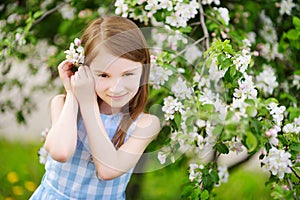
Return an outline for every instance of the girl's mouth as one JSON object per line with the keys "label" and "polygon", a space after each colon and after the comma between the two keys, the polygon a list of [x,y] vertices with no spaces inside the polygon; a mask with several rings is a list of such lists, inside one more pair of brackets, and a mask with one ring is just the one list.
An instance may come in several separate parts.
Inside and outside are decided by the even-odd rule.
{"label": "girl's mouth", "polygon": [[107,95],[113,100],[119,100],[125,97],[127,94],[122,94],[124,95]]}

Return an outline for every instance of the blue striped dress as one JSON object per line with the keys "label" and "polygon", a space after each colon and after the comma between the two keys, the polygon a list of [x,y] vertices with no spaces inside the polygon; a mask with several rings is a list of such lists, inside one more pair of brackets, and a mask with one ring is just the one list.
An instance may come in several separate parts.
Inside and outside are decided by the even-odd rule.
{"label": "blue striped dress", "polygon": [[[88,140],[82,118],[79,116],[78,126],[77,146],[73,156],[68,161],[63,163],[55,161],[49,155],[45,167],[46,171],[40,185],[31,197],[30,200],[91,200],[95,199],[100,200],[122,200],[126,198],[125,191],[133,170],[133,168],[121,176],[111,180],[102,180],[97,177],[95,166],[93,162],[88,143]],[[101,114],[102,121],[111,140],[115,133],[116,129],[122,118],[122,113],[118,113],[113,115],[107,115]],[[134,128],[137,120],[136,120],[129,129],[125,140],[127,140]]]}

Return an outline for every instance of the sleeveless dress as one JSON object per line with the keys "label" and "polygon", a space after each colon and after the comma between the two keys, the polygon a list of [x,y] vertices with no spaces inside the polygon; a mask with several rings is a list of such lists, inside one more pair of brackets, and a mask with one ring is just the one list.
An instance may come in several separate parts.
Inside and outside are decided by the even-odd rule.
{"label": "sleeveless dress", "polygon": [[[86,132],[82,118],[80,116],[78,120],[77,146],[73,156],[68,161],[63,163],[53,160],[49,154],[45,166],[46,171],[40,185],[29,200],[97,200],[122,200],[126,199],[125,191],[133,170],[133,168],[119,177],[111,180],[102,180],[97,177],[95,168],[89,147]],[[112,138],[122,118],[122,113],[118,113],[113,115],[100,114],[105,128],[110,138]],[[126,141],[134,129],[136,122],[141,115],[140,115],[131,126],[128,131],[125,140]]]}

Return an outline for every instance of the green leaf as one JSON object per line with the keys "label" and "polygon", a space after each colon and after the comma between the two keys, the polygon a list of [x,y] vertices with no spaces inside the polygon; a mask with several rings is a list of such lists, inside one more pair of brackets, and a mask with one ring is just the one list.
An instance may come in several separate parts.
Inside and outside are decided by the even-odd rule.
{"label": "green leaf", "polygon": [[298,143],[293,143],[290,147],[290,149],[297,152],[298,154],[300,151],[300,144]]}
{"label": "green leaf", "polygon": [[296,29],[300,30],[300,18],[299,18],[295,16],[293,18],[293,23],[296,28]]}
{"label": "green leaf", "polygon": [[206,190],[205,190],[201,192],[201,197],[200,195],[201,199],[201,200],[205,200],[209,199],[209,192]]}
{"label": "green leaf", "polygon": [[249,116],[254,117],[257,113],[256,107],[254,106],[247,106],[246,109],[247,116],[248,114]]}
{"label": "green leaf", "polygon": [[217,124],[214,129],[213,132],[214,135],[220,135],[222,132],[224,128],[224,126],[220,124]]}
{"label": "green leaf", "polygon": [[217,143],[215,146],[215,149],[220,153],[224,154],[228,154],[229,153],[229,149],[228,148],[225,144],[220,142],[221,143]]}
{"label": "green leaf", "polygon": [[212,170],[210,174],[211,177],[214,183],[218,183],[219,182],[219,178],[217,170]]}
{"label": "green leaf", "polygon": [[291,40],[297,40],[299,35],[298,36],[298,31],[296,29],[292,29],[288,31],[287,34],[287,38]]}
{"label": "green leaf", "polygon": [[252,132],[248,131],[246,137],[246,145],[249,153],[252,153],[256,148],[258,144],[258,141],[256,137]]}
{"label": "green leaf", "polygon": [[33,18],[36,19],[40,17],[43,13],[43,11],[37,11],[33,14]]}
{"label": "green leaf", "polygon": [[174,115],[174,120],[178,128],[179,127],[181,126],[181,115],[180,114],[176,112]]}

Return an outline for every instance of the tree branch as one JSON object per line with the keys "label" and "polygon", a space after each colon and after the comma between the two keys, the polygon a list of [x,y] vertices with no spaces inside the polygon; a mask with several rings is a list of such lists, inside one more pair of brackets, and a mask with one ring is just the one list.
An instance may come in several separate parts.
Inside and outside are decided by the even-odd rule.
{"label": "tree branch", "polygon": [[201,2],[201,0],[199,0],[199,5],[200,19],[200,23],[203,30],[205,40],[206,50],[208,49],[210,45],[209,44],[209,36],[208,32],[204,19],[204,13],[203,8]]}
{"label": "tree branch", "polygon": [[185,48],[175,55],[175,57],[168,63],[171,63],[179,56],[183,54],[186,50],[192,46],[196,45],[205,39],[205,37],[203,37],[197,40],[198,41],[193,42],[193,44],[189,46],[186,46]]}
{"label": "tree branch", "polygon": [[299,180],[300,178],[300,177],[295,170],[291,167],[289,167],[291,170],[295,175]]}
{"label": "tree branch", "polygon": [[240,160],[234,164],[229,167],[228,166],[228,171],[232,171],[236,169],[238,167],[251,159],[255,154],[251,154],[253,155],[249,155],[243,159]]}
{"label": "tree branch", "polygon": [[[287,180],[289,186],[292,191],[293,189],[293,185],[288,177]],[[293,196],[294,200],[297,200],[297,197],[296,192],[293,192]]]}
{"label": "tree branch", "polygon": [[46,17],[59,9],[65,5],[71,2],[70,0],[66,0],[65,2],[61,3],[55,7],[45,12],[41,17],[34,21],[31,27],[32,27],[39,23],[40,22]]}

